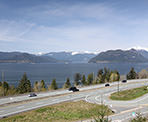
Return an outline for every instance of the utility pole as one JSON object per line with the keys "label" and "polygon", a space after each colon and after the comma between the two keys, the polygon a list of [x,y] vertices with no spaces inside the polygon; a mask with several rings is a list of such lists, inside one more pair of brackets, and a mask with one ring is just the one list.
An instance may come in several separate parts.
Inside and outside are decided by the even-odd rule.
{"label": "utility pole", "polygon": [[118,80],[117,90],[118,92],[118,96],[119,94],[119,82]]}
{"label": "utility pole", "polygon": [[103,94],[101,92],[101,105],[103,105]]}
{"label": "utility pole", "polygon": [[95,79],[95,73],[93,71],[93,82]]}
{"label": "utility pole", "polygon": [[2,82],[4,82],[4,71],[2,71]]}
{"label": "utility pole", "polygon": [[[2,71],[2,82],[4,82],[4,71]],[[5,96],[5,89],[3,89],[3,96]]]}

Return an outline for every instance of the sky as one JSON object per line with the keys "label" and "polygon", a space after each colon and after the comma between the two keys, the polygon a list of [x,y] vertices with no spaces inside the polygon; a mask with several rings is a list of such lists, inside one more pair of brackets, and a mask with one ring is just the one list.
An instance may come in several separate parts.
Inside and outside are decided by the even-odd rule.
{"label": "sky", "polygon": [[64,51],[83,51],[98,52],[107,50],[112,49],[127,49],[133,47],[139,47],[143,48],[148,49],[148,0],[0,0],[0,51],[8,51],[6,52],[17,51],[35,53],[43,52],[41,53]]}

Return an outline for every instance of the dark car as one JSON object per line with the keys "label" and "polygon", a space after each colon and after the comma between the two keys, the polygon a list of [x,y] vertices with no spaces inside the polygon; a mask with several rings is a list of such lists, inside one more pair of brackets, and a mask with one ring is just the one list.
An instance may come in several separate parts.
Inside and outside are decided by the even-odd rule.
{"label": "dark car", "polygon": [[80,90],[76,88],[76,89],[73,90],[73,92],[79,91]]}
{"label": "dark car", "polygon": [[38,95],[34,93],[31,93],[27,96],[32,97],[34,97]]}
{"label": "dark car", "polygon": [[107,87],[111,85],[108,83],[104,85],[106,86],[104,87]]}
{"label": "dark car", "polygon": [[71,87],[70,89],[69,87],[69,91],[72,91],[75,92],[80,90],[75,87]]}
{"label": "dark car", "polygon": [[122,80],[122,83],[126,83],[128,81],[126,80]]}

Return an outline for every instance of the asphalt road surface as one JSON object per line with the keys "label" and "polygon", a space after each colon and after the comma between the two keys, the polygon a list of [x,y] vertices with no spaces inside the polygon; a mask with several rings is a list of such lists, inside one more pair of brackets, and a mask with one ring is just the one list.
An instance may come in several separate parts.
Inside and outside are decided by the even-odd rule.
{"label": "asphalt road surface", "polygon": [[[87,102],[99,104],[103,104],[108,105],[108,107],[112,109],[115,113],[115,114],[109,117],[110,120],[118,122],[126,122],[130,119],[134,117],[135,117],[135,113],[142,113],[144,116],[144,114],[148,114],[148,94],[145,95],[136,99],[128,101],[117,101],[109,99],[110,94],[114,92],[117,92],[117,86],[111,86],[110,88],[106,89],[105,89],[101,91],[98,90],[89,94],[85,99]],[[124,90],[138,87],[146,85],[148,85],[148,82],[143,82],[137,83],[139,82],[124,85],[126,84],[120,84],[120,90]]]}
{"label": "asphalt road surface", "polygon": [[[14,102],[18,102],[27,100],[31,100],[34,99],[47,97],[52,96],[60,95],[70,93],[68,90],[58,90],[54,91],[51,92],[50,90],[49,92],[37,93],[37,97],[28,97],[29,93],[27,94],[17,96],[13,97],[10,97],[0,98],[0,105],[1,105]],[[101,84],[97,85],[90,86],[79,88],[80,91],[83,91],[93,89],[100,88],[104,87],[104,84]],[[141,81],[141,82],[144,81],[148,81],[148,79],[143,79],[139,80],[131,80],[127,82],[133,83]],[[115,82],[110,84],[111,86],[113,85],[117,85],[118,83],[119,82]]]}
{"label": "asphalt road surface", "polygon": [[[30,110],[49,105],[56,104],[61,102],[77,100],[82,99],[87,101],[87,102],[99,104],[102,103],[108,105],[114,112],[115,110],[115,114],[109,117],[112,121],[119,121],[126,122],[131,118],[135,116],[133,113],[135,112],[139,112],[145,114],[147,114],[148,112],[148,95],[145,95],[137,99],[130,101],[113,101],[108,98],[108,96],[112,93],[117,91],[117,86],[118,82],[114,82],[116,83],[112,83],[109,87],[104,87],[104,84],[86,87],[80,88],[80,92],[76,92],[74,93],[67,90],[63,90],[52,92],[47,92],[38,94],[38,96],[33,98],[31,98],[26,95],[15,97],[1,98],[0,101],[0,118],[1,118],[15,114],[26,111]],[[124,83],[120,82],[120,90],[122,90],[134,88],[141,86],[148,85],[148,79],[144,79],[140,80],[135,80],[127,81],[127,83]],[[17,102],[27,100],[29,99],[32,99],[32,101],[25,102],[21,102],[16,104],[10,104],[13,103],[14,101]],[[47,97],[43,99],[35,99],[37,98],[41,98],[43,97]],[[7,103],[10,103],[6,106],[1,106]],[[84,122],[86,122],[91,120],[87,120]],[[90,89],[94,89],[95,90],[90,90]],[[59,95],[60,96],[55,96],[55,95]]]}

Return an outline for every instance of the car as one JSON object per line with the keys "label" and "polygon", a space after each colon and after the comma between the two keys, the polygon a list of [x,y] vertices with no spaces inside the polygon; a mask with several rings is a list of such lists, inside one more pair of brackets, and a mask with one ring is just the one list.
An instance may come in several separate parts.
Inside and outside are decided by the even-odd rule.
{"label": "car", "polygon": [[108,83],[104,85],[106,86],[104,87],[107,87],[111,85]]}
{"label": "car", "polygon": [[72,91],[75,92],[80,90],[75,87],[71,87],[70,86],[69,91]]}
{"label": "car", "polygon": [[27,96],[32,97],[34,97],[38,95],[34,93],[31,93]]}
{"label": "car", "polygon": [[73,90],[73,92],[79,91],[80,90],[76,88],[76,89]]}
{"label": "car", "polygon": [[126,80],[122,80],[122,83],[126,83],[128,81]]}
{"label": "car", "polygon": [[69,91],[71,91],[75,89],[77,88],[75,87],[71,87],[70,86]]}

